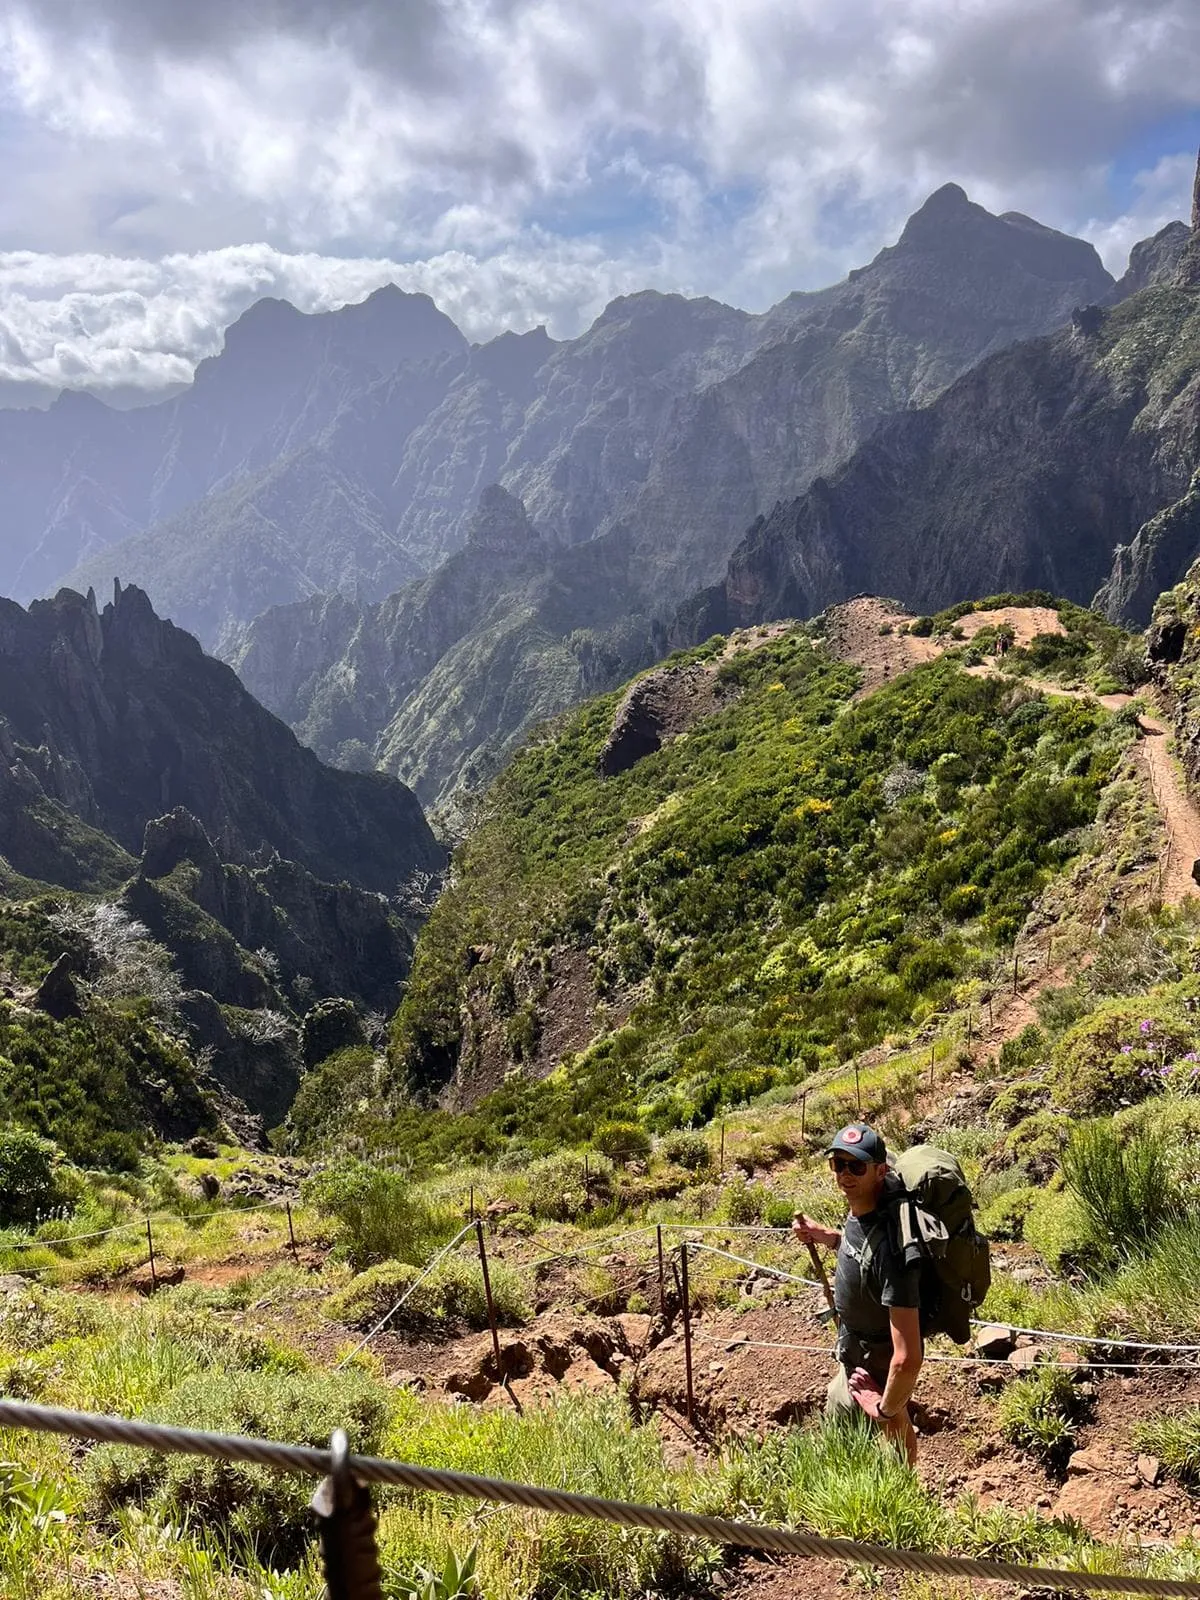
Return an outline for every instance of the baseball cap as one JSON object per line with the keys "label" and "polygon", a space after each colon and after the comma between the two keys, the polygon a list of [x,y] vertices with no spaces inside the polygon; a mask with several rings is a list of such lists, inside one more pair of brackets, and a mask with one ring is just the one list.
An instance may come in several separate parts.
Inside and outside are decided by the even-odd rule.
{"label": "baseball cap", "polygon": [[882,1137],[868,1125],[860,1122],[851,1124],[840,1130],[827,1147],[826,1154],[837,1152],[871,1163],[884,1163],[887,1159],[886,1145]]}

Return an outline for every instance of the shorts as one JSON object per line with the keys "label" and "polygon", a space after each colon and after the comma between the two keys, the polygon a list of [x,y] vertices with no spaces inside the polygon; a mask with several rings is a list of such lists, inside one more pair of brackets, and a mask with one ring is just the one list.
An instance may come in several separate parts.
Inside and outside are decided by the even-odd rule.
{"label": "shorts", "polygon": [[[854,1398],[849,1389],[849,1378],[852,1371],[839,1363],[827,1389],[824,1413],[827,1420],[870,1420]],[[874,1373],[880,1383],[886,1382],[886,1367],[882,1374]]]}

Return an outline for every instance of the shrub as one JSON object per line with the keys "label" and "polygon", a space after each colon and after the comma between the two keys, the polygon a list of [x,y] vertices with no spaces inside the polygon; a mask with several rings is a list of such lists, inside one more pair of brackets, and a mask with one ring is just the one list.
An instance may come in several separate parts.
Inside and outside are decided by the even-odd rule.
{"label": "shrub", "polygon": [[658,1151],[666,1161],[691,1173],[698,1173],[711,1169],[713,1162],[708,1140],[698,1132],[678,1131],[659,1140]]}
{"label": "shrub", "polygon": [[1061,1112],[1042,1110],[1027,1116],[1010,1131],[1003,1143],[1003,1150],[1010,1159],[1023,1165],[1032,1178],[1046,1180],[1056,1172],[1071,1132],[1071,1119]]}
{"label": "shrub", "polygon": [[[250,1546],[260,1558],[285,1567],[299,1561],[311,1536],[310,1481],[255,1466],[216,1459],[158,1455],[123,1446],[104,1446],[86,1456],[82,1471],[92,1509],[109,1518],[120,1507],[143,1504],[158,1517],[178,1525],[193,1522]],[[208,1371],[183,1379],[152,1419],[185,1428],[285,1439],[296,1444],[326,1448],[335,1428],[346,1428],[354,1452],[376,1452],[387,1415],[387,1393],[360,1372],[316,1373],[301,1376],[260,1371],[253,1374]]]}
{"label": "shrub", "polygon": [[720,1207],[722,1218],[734,1226],[745,1226],[761,1222],[764,1210],[772,1194],[763,1184],[750,1184],[741,1176],[733,1179],[725,1186]]}
{"label": "shrub", "polygon": [[996,1410],[999,1429],[1010,1442],[1048,1462],[1061,1461],[1073,1446],[1076,1420],[1080,1401],[1069,1370],[1054,1363],[1046,1363],[1029,1377],[1013,1381],[1001,1396]]}
{"label": "shrub", "polygon": [[1048,1267],[1057,1272],[1098,1265],[1105,1257],[1105,1252],[1098,1251],[1087,1214],[1074,1195],[1064,1191],[1053,1191],[1042,1189],[1032,1199],[1024,1217],[1023,1238],[1036,1250]]}
{"label": "shrub", "polygon": [[1191,1049],[1195,1034],[1195,1018],[1175,1012],[1166,999],[1112,999],[1066,1032],[1054,1051],[1051,1083],[1057,1102],[1075,1114],[1112,1113],[1125,1104],[1143,1100],[1150,1091],[1150,1081],[1143,1071],[1154,1064],[1177,1061]]}
{"label": "shrub", "polygon": [[448,1206],[432,1207],[416,1194],[405,1176],[357,1160],[334,1166],[304,1182],[302,1197],[320,1211],[336,1218],[340,1226],[338,1248],[357,1272],[388,1258],[420,1265],[455,1233],[460,1216]]}
{"label": "shrub", "polygon": [[650,1156],[652,1146],[650,1136],[639,1124],[628,1122],[610,1122],[602,1124],[597,1130],[593,1142],[599,1151],[613,1161],[623,1165],[636,1160],[645,1160]]}
{"label": "shrub", "polygon": [[1100,1250],[1112,1256],[1145,1249],[1179,1210],[1179,1197],[1172,1181],[1168,1161],[1160,1141],[1151,1136],[1132,1134],[1125,1142],[1109,1122],[1097,1121],[1077,1126],[1063,1155],[1062,1166],[1065,1183],[1085,1211],[1092,1234]]}
{"label": "shrub", "polygon": [[980,1214],[980,1228],[988,1237],[999,1240],[1018,1240],[1022,1238],[1026,1217],[1042,1191],[1038,1187],[1024,1186],[1010,1191],[1001,1195]]}
{"label": "shrub", "polygon": [[437,1323],[442,1313],[441,1297],[429,1278],[418,1284],[421,1269],[407,1263],[384,1261],[357,1274],[346,1286],[329,1297],[323,1305],[324,1314],[331,1319],[362,1329],[372,1327],[407,1294],[405,1304],[388,1323],[391,1328],[417,1332]]}
{"label": "shrub", "polygon": [[1042,1064],[1048,1056],[1048,1046],[1041,1029],[1035,1024],[1028,1024],[1015,1039],[1006,1040],[1001,1047],[999,1062],[1001,1074],[1005,1077],[1024,1076],[1033,1068]]}
{"label": "shrub", "polygon": [[60,1154],[55,1144],[25,1129],[10,1127],[0,1130],[0,1226],[36,1223],[60,1203],[61,1193],[55,1168]]}
{"label": "shrub", "polygon": [[534,1215],[562,1222],[575,1220],[587,1210],[593,1198],[606,1199],[611,1193],[611,1168],[599,1158],[590,1162],[589,1189],[585,1191],[583,1155],[563,1152],[536,1162],[528,1168],[527,1177],[529,1209]]}
{"label": "shrub", "polygon": [[305,1014],[302,1026],[302,1045],[305,1064],[309,1069],[333,1054],[365,1045],[367,1041],[361,1020],[352,1002],[343,998],[322,1000]]}
{"label": "shrub", "polygon": [[1049,1086],[1037,1079],[1020,1079],[1010,1084],[997,1095],[990,1108],[990,1115],[997,1121],[1011,1129],[1035,1113],[1046,1108],[1050,1093]]}
{"label": "shrub", "polygon": [[[487,1304],[480,1263],[450,1255],[425,1278],[420,1269],[406,1263],[384,1262],[365,1270],[325,1302],[325,1315],[361,1329],[372,1327],[404,1297],[404,1303],[387,1325],[412,1334],[445,1330],[450,1324],[465,1323],[474,1330],[488,1327]],[[530,1314],[519,1275],[501,1261],[489,1261],[489,1277],[498,1320],[507,1323],[522,1323]]]}

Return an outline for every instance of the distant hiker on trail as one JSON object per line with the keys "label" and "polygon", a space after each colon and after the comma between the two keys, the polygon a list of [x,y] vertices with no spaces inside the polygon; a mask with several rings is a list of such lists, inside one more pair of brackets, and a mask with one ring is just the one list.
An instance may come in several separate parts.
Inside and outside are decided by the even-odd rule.
{"label": "distant hiker on trail", "polygon": [[791,1230],[801,1243],[819,1245],[838,1252],[833,1296],[838,1323],[837,1370],[827,1390],[826,1417],[855,1416],[861,1409],[905,1454],[911,1464],[915,1460],[918,1446],[907,1408],[923,1362],[920,1263],[906,1266],[895,1248],[885,1202],[904,1193],[904,1185],[888,1169],[885,1141],[867,1124],[856,1123],[842,1129],[827,1147],[828,1162],[850,1213],[841,1231],[826,1227],[797,1212]]}

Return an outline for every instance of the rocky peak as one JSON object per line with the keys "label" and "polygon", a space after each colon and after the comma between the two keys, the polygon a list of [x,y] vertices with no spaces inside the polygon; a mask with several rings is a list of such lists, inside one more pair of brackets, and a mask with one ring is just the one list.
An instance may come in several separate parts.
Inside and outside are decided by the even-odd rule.
{"label": "rocky peak", "polygon": [[1183,252],[1191,236],[1191,230],[1182,221],[1172,221],[1150,238],[1138,242],[1132,247],[1127,268],[1116,286],[1116,299],[1122,299],[1156,284],[1169,283],[1176,273]]}
{"label": "rocky peak", "polygon": [[190,862],[211,876],[220,872],[220,858],[201,822],[184,807],[176,807],[166,815],[149,820],[145,828],[141,867],[142,876],[154,879],[165,877],[184,861]]}
{"label": "rocky peak", "polygon": [[1197,168],[1194,180],[1190,224],[1193,232],[1200,232],[1200,152],[1198,152]]}
{"label": "rocky peak", "polygon": [[499,554],[517,554],[543,547],[544,541],[529,520],[523,502],[498,484],[491,484],[482,491],[477,509],[469,525],[467,541],[468,549],[485,550]]}
{"label": "rocky peak", "polygon": [[1039,278],[1053,281],[1082,279],[1095,283],[1098,295],[1108,289],[1112,282],[1092,244],[1048,227],[1017,211],[996,216],[970,199],[959,185],[949,182],[934,192],[908,221],[896,245],[881,252],[875,263],[915,254],[948,256],[965,262],[998,255]]}
{"label": "rocky peak", "polygon": [[[146,592],[134,585],[123,586],[115,580],[113,600],[104,608],[101,623],[105,645],[128,657],[140,667],[147,668],[162,663],[176,643],[186,656],[189,646],[197,657],[201,652],[196,641],[157,616]],[[167,633],[174,637],[168,642]]]}

